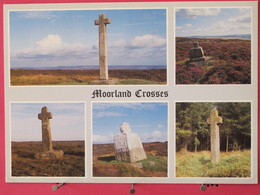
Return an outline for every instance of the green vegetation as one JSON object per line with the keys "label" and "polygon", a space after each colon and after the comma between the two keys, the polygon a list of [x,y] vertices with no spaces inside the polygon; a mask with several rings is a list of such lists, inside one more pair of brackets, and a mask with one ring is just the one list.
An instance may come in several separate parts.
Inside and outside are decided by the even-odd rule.
{"label": "green vegetation", "polygon": [[[93,168],[94,172],[94,176],[107,176],[128,177],[166,177],[167,175],[167,157],[161,156],[155,156],[151,154],[148,154],[146,159],[136,163],[131,163],[122,161],[112,160],[110,161],[106,160],[102,160],[94,161]],[[114,156],[105,156],[104,159],[114,159]]]}
{"label": "green vegetation", "polygon": [[225,152],[221,153],[221,159],[220,163],[216,164],[212,164],[210,161],[210,151],[204,151],[196,153],[187,152],[186,154],[177,153],[176,168],[176,176],[179,177],[250,177],[251,175],[250,167],[251,167],[251,150],[247,150],[243,151],[238,151],[225,153]]}
{"label": "green vegetation", "polygon": [[223,119],[223,124],[219,124],[220,128],[220,142],[221,150],[226,152],[231,151],[250,149],[251,145],[251,107],[250,103],[246,102],[232,102],[216,103],[199,102],[195,103],[176,103],[176,123],[177,151],[188,151],[192,152],[199,151],[210,150],[210,127],[207,123],[207,118],[209,118],[211,109],[216,107],[219,112],[219,114]]}

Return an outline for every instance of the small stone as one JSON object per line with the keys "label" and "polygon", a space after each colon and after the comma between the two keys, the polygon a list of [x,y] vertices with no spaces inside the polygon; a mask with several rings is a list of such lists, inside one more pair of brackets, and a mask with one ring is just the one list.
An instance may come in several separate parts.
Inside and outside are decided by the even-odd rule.
{"label": "small stone", "polygon": [[141,163],[131,163],[132,166],[136,168],[141,169],[143,168],[143,164]]}

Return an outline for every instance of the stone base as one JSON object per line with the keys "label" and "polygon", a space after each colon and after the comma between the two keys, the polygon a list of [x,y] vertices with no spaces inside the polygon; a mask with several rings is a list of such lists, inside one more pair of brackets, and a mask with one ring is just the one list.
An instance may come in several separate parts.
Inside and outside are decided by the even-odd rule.
{"label": "stone base", "polygon": [[206,61],[206,57],[201,57],[199,58],[192,58],[188,61],[191,62],[205,62]]}
{"label": "stone base", "polygon": [[128,152],[122,152],[116,153],[116,160],[120,161],[124,161],[132,163],[136,163],[135,162],[143,160],[147,158],[146,154],[143,148],[136,148],[134,149],[133,149]]}
{"label": "stone base", "polygon": [[50,160],[53,159],[53,160],[56,159],[63,159],[64,153],[62,150],[54,150],[52,151],[46,151],[40,152],[35,154],[35,158],[38,159]]}
{"label": "stone base", "polygon": [[114,85],[118,83],[118,81],[116,80],[95,80],[90,82],[92,83],[90,84],[95,85]]}
{"label": "stone base", "polygon": [[187,64],[195,62],[196,64],[197,62],[199,66],[202,66],[212,64],[213,57],[211,56],[203,56],[205,57],[197,58],[193,58],[189,60],[186,62]]}

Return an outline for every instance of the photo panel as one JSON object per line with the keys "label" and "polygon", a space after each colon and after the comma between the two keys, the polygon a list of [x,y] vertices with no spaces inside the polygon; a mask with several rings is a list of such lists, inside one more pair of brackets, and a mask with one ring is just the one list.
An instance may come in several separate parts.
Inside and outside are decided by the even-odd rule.
{"label": "photo panel", "polygon": [[168,177],[168,104],[165,102],[92,102],[92,131],[93,155],[92,159],[93,173],[93,177]]}
{"label": "photo panel", "polygon": [[252,135],[251,102],[176,102],[176,171],[176,178],[223,178],[227,179],[234,178],[240,178],[251,179],[253,168],[252,159],[253,150],[252,145]]}
{"label": "photo panel", "polygon": [[11,136],[10,140],[11,144],[11,177],[85,177],[85,103],[56,103],[44,102],[40,103],[10,102],[11,110]]}
{"label": "photo panel", "polygon": [[251,58],[252,54],[251,49],[252,41],[252,9],[249,7],[235,7],[231,8],[223,7],[210,7],[204,8],[195,7],[193,8],[175,8],[176,31],[176,84],[180,84],[185,85],[190,84],[195,85],[244,84],[251,84]]}
{"label": "photo panel", "polygon": [[45,9],[41,10],[34,10],[8,11],[10,29],[9,36],[10,43],[9,47],[10,51],[10,86],[61,85],[144,85],[150,84],[161,85],[167,84],[167,77],[166,24],[166,9],[138,9],[86,10],[70,10],[66,9],[60,10],[52,10]]}

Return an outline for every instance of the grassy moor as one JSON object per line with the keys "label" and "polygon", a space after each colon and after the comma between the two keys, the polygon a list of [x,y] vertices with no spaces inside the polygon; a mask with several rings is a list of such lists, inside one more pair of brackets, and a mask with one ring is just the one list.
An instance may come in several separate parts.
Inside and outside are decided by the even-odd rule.
{"label": "grassy moor", "polygon": [[[11,85],[15,86],[24,85],[98,85],[98,82],[93,82],[99,80],[99,70],[41,70],[19,69],[11,69]],[[166,69],[150,69],[148,70],[109,70],[109,80],[113,80],[115,84],[120,85],[150,84],[166,84]]]}
{"label": "grassy moor", "polygon": [[[251,41],[245,39],[211,38],[192,38],[176,37],[176,83],[179,84],[251,84]],[[198,42],[201,47],[203,48],[205,56],[209,56],[211,60],[207,61],[202,65],[197,62],[188,62],[189,58],[189,49],[193,47],[193,42]]]}
{"label": "grassy moor", "polygon": [[243,150],[245,151],[221,152],[220,163],[216,164],[211,163],[210,156],[210,151],[201,151],[196,153],[192,152],[188,152],[184,153],[180,152],[177,153],[176,168],[176,176],[179,177],[251,177],[251,154],[250,150]]}
{"label": "grassy moor", "polygon": [[112,144],[93,144],[93,176],[96,177],[167,177],[167,142],[161,143],[163,142],[153,142],[151,143],[143,143],[144,149],[147,155],[147,159],[140,161],[136,163],[131,163],[120,161],[115,160],[114,145]]}
{"label": "grassy moor", "polygon": [[53,141],[53,148],[59,150],[64,150],[64,155],[63,159],[57,160],[40,160],[35,158],[34,155],[38,152],[42,150],[42,142],[12,142],[12,176],[30,176],[35,177],[39,176],[48,177],[81,177],[85,176],[85,150],[84,141]]}

